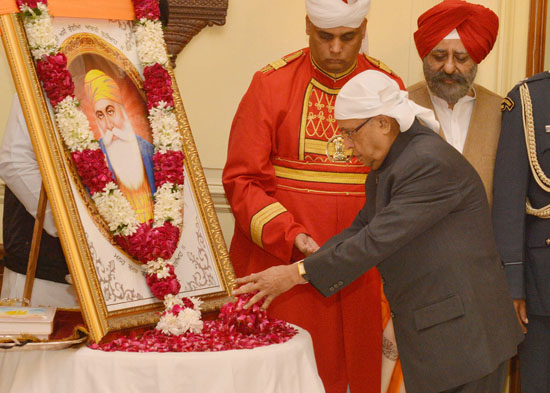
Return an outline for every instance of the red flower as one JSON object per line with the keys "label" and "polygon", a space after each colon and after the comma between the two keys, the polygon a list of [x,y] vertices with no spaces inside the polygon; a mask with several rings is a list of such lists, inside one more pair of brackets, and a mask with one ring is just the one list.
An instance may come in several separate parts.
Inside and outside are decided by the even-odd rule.
{"label": "red flower", "polygon": [[47,5],[47,0],[17,0],[16,2],[19,9],[21,9],[21,6],[26,5],[31,8],[37,8],[38,5],[36,4],[41,3]]}
{"label": "red flower", "polygon": [[160,17],[160,11],[158,3],[158,0],[133,0],[134,10],[136,15],[136,19],[140,20],[142,18],[146,18],[152,20],[158,20]]}
{"label": "red flower", "polygon": [[144,79],[145,77],[144,87],[147,97],[147,105],[149,109],[156,107],[159,102],[162,101],[166,102],[169,107],[173,107],[174,103],[172,93],[172,81],[168,71],[156,62],[154,65],[145,67],[144,70]]}
{"label": "red flower", "polygon": [[154,296],[159,300],[163,300],[165,296],[169,294],[176,295],[180,292],[181,286],[174,271],[174,267],[172,264],[168,264],[169,268],[169,276],[160,280],[157,276],[156,273],[147,275],[146,281]]}
{"label": "red flower", "polygon": [[163,226],[154,228],[152,226],[152,220],[148,223],[142,223],[138,228],[135,233],[129,236],[125,237],[118,235],[114,237],[115,241],[126,251],[142,263],[144,263],[161,258],[166,260],[170,259],[176,248],[179,238],[179,228],[167,222]]}
{"label": "red flower", "polygon": [[74,90],[74,86],[71,75],[67,69],[67,58],[62,52],[55,55],[43,56],[42,59],[38,60],[36,69],[50,103],[54,107],[67,96],[73,96]]}
{"label": "red flower", "polygon": [[104,154],[100,148],[95,150],[85,150],[71,153],[71,156],[82,182],[89,190],[92,195],[97,192],[101,192],[105,187],[108,182],[112,181],[113,176],[107,165]]}
{"label": "red flower", "polygon": [[184,181],[183,167],[184,155],[182,151],[168,151],[165,153],[157,153],[153,155],[155,184],[159,189],[165,182],[170,182],[174,184],[183,185]]}
{"label": "red flower", "polygon": [[186,297],[182,299],[185,308],[195,309],[194,308],[194,303],[188,298]]}
{"label": "red flower", "polygon": [[243,295],[240,295],[235,303],[227,303],[220,309],[219,317],[226,329],[234,330],[247,335],[259,333],[265,331],[268,326],[269,320],[266,311],[260,308],[263,301],[258,302],[248,309],[243,308],[245,304],[249,301],[253,294],[247,294]]}

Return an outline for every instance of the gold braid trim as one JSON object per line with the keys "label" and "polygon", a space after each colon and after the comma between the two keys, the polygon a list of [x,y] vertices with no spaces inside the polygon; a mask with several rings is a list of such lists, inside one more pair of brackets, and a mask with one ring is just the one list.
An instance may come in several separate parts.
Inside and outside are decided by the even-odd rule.
{"label": "gold braid trim", "polygon": [[288,210],[282,206],[279,202],[275,202],[265,207],[259,211],[252,217],[250,226],[251,236],[251,240],[257,245],[263,249],[263,242],[262,240],[263,230],[266,224],[267,224],[276,217],[281,214]]}
{"label": "gold braid trim", "polygon": [[550,218],[550,205],[547,205],[539,209],[536,209],[532,207],[528,198],[527,197],[526,204],[526,213],[530,215],[545,219]]}
{"label": "gold braid trim", "polygon": [[[536,150],[536,142],[532,109],[532,103],[528,87],[526,82],[519,87],[522,104],[523,126],[529,162],[533,176],[539,186],[546,192],[550,192],[550,180],[543,171],[539,163]],[[550,218],[550,204],[538,209],[532,207],[528,198],[526,200],[526,213],[537,217],[546,219]]]}

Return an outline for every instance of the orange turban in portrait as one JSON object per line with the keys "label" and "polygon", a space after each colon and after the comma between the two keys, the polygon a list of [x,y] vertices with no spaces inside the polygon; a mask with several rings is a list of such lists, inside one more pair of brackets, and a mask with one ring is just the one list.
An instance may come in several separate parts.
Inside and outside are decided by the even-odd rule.
{"label": "orange turban in portrait", "polygon": [[92,69],[86,74],[84,84],[87,95],[94,104],[101,99],[108,99],[122,104],[122,100],[120,90],[116,82],[109,76],[100,70]]}
{"label": "orange turban in portrait", "polygon": [[462,0],[445,0],[419,16],[418,29],[414,34],[415,43],[419,54],[422,59],[443,39],[451,32],[456,29],[464,46],[473,60],[478,64],[489,54],[497,38],[499,23],[497,15],[488,8],[481,5],[472,4]]}

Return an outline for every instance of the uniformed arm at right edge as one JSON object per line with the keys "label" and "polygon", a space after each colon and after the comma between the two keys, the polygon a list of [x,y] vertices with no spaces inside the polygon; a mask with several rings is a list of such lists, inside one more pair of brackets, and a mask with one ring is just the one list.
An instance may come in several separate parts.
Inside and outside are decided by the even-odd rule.
{"label": "uniformed arm at right edge", "polygon": [[271,155],[274,148],[277,117],[281,115],[273,109],[271,88],[264,83],[264,75],[258,71],[254,76],[250,86],[239,106],[232,124],[229,140],[227,161],[223,173],[223,183],[227,198],[231,207],[238,227],[249,239],[268,253],[285,262],[290,262],[296,236],[300,233],[309,233],[306,229],[294,220],[294,216],[274,197],[277,190],[276,176],[271,160]]}
{"label": "uniformed arm at right edge", "polygon": [[502,110],[502,127],[495,161],[493,191],[494,195],[492,210],[494,231],[496,245],[504,267],[512,298],[517,299],[525,299],[524,275],[525,244],[525,206],[528,189],[530,170],[526,148],[523,125],[522,105],[517,85],[503,101]]}

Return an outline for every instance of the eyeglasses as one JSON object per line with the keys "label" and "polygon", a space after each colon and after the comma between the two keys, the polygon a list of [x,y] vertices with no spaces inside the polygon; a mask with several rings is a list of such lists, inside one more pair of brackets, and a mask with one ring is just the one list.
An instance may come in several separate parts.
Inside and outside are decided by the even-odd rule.
{"label": "eyeglasses", "polygon": [[339,128],[341,135],[351,139],[353,135],[354,135],[365,125],[372,119],[372,117],[367,119],[357,127],[351,130],[345,130],[341,128]]}

